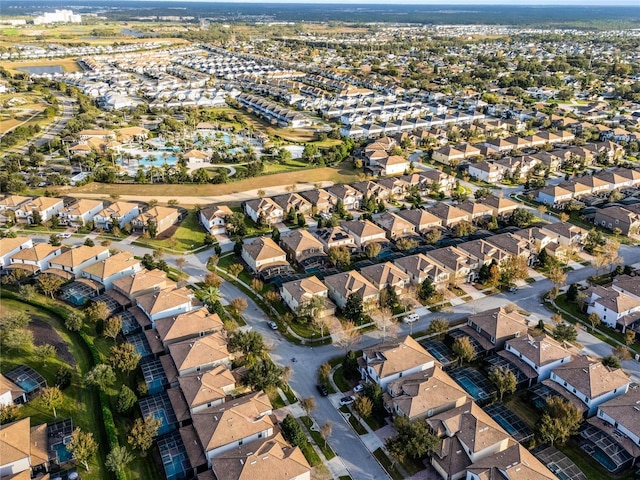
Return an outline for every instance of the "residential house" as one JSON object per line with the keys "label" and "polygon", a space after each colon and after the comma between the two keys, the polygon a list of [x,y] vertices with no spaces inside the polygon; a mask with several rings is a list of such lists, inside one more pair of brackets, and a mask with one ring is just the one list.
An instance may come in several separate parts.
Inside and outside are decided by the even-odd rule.
{"label": "residential house", "polygon": [[538,191],[536,198],[537,201],[543,204],[552,206],[554,207],[559,206],[568,202],[573,198],[573,192],[562,187],[558,186],[546,186]]}
{"label": "residential house", "polygon": [[555,223],[546,224],[540,229],[545,233],[551,237],[554,242],[564,246],[572,246],[581,247],[584,243],[588,234],[587,230],[567,222],[559,222]]}
{"label": "residential house", "polygon": [[449,274],[448,270],[437,263],[424,254],[417,254],[399,258],[394,260],[394,264],[403,271],[408,274],[411,282],[415,285],[420,285],[428,278],[434,286],[446,286],[449,282]]}
{"label": "residential house", "polygon": [[[623,449],[627,451],[633,459],[631,463],[634,463],[639,455],[637,448],[640,444],[640,424],[637,420],[640,407],[640,389],[629,389],[625,394],[620,395],[600,404],[597,411],[597,418],[609,425],[614,429],[611,433],[610,437],[615,443],[619,443]],[[625,440],[630,441],[632,446],[626,445]],[[599,424],[598,427],[606,431]]]}
{"label": "residential house", "polygon": [[260,225],[272,225],[277,223],[281,223],[284,219],[284,212],[282,208],[269,197],[250,200],[243,204],[245,213],[256,223]]}
{"label": "residential house", "polygon": [[264,438],[270,437],[274,432],[274,423],[271,417],[272,407],[267,395],[260,391],[236,399],[231,405],[225,403],[216,407],[208,408],[192,415],[193,424],[199,440],[204,449],[209,468],[212,464],[212,460],[216,457],[227,452],[233,451],[245,444]]}
{"label": "residential house", "polygon": [[4,224],[8,222],[15,223],[16,219],[15,211],[22,205],[27,203],[31,201],[33,197],[29,197],[14,195],[4,195],[0,200],[0,223]]}
{"label": "residential house", "polygon": [[388,239],[392,240],[396,240],[406,236],[409,236],[415,234],[415,227],[413,223],[394,213],[390,212],[384,212],[373,219],[374,223],[385,230]]}
{"label": "residential house", "polygon": [[505,341],[515,338],[518,338],[526,335],[528,330],[528,320],[516,311],[510,312],[506,311],[503,307],[500,307],[483,312],[471,315],[468,317],[466,325],[460,328],[464,334],[476,340],[485,351],[475,352],[480,355],[504,349]]}
{"label": "residential house", "polygon": [[26,392],[12,381],[0,373],[0,407],[5,407],[14,404],[23,404],[27,402]]}
{"label": "residential house", "polygon": [[109,249],[101,246],[91,246],[81,245],[70,249],[48,260],[49,268],[43,273],[51,273],[62,276],[69,279],[80,276],[82,271],[89,266],[93,264],[107,259],[110,255]]}
{"label": "residential house", "polygon": [[473,282],[477,277],[480,263],[478,259],[455,247],[445,247],[428,252],[428,257],[435,263],[448,272],[449,282],[454,284],[460,281],[469,282]]}
{"label": "residential house", "polygon": [[410,165],[409,161],[401,155],[391,155],[380,158],[375,158],[371,157],[369,160],[369,167],[373,167],[379,170],[379,175],[383,176],[400,175],[404,174],[409,169]]}
{"label": "residential house", "polygon": [[473,178],[494,184],[499,183],[504,177],[507,170],[505,167],[497,163],[484,161],[477,163],[473,163],[469,165],[468,173]]}
{"label": "residential house", "polygon": [[94,216],[93,220],[95,228],[101,228],[105,230],[109,230],[114,226],[122,228],[133,221],[140,213],[140,210],[138,204],[128,202],[118,201],[113,203]]}
{"label": "residential house", "polygon": [[509,254],[500,248],[482,239],[469,241],[460,244],[456,248],[465,253],[471,258],[478,259],[480,267],[483,265],[489,266],[494,262],[499,265],[510,256]]}
{"label": "residential house", "polygon": [[398,296],[402,296],[405,292],[406,287],[410,284],[410,276],[397,266],[390,262],[386,262],[363,267],[360,272],[364,278],[365,278],[381,291],[388,288],[393,290]]}
{"label": "residential house", "polygon": [[463,221],[470,221],[470,215],[465,211],[457,207],[441,202],[439,202],[427,208],[426,211],[441,219],[443,227],[452,228],[457,224]]}
{"label": "residential house", "polygon": [[59,218],[61,224],[65,225],[84,226],[93,221],[93,218],[104,209],[103,201],[84,199],[78,199],[73,204],[68,207],[65,207],[60,213]]}
{"label": "residential house", "polygon": [[470,399],[466,392],[446,373],[438,365],[432,368],[406,375],[388,383],[387,390],[383,397],[385,408],[391,414],[404,416],[413,421],[432,416],[468,403]]}
{"label": "residential house", "polygon": [[312,206],[312,214],[316,214],[329,213],[333,208],[335,204],[333,196],[323,189],[314,189],[306,191],[300,192],[300,196],[310,202]]}
{"label": "residential house", "polygon": [[432,369],[440,365],[421,345],[410,336],[404,338],[383,342],[364,349],[362,356],[359,361],[362,378],[379,384],[384,393],[391,383],[403,377]]}
{"label": "residential house", "polygon": [[369,197],[372,197],[377,200],[384,200],[388,199],[391,193],[391,189],[378,182],[368,181],[364,181],[360,182],[357,182],[351,185],[354,188],[363,194]]}
{"label": "residential house", "polygon": [[287,262],[287,257],[286,252],[279,247],[271,238],[265,237],[260,237],[243,244],[241,257],[253,273],[259,273],[265,270],[283,268],[287,269],[291,267]]}
{"label": "residential house", "polygon": [[187,312],[201,308],[201,304],[195,297],[193,291],[185,287],[181,288],[170,288],[164,290],[156,291],[140,295],[135,298],[137,307],[149,318],[153,327],[155,328],[155,321],[158,319]]}
{"label": "residential house", "polygon": [[28,201],[20,204],[14,211],[16,221],[30,224],[34,223],[34,215],[35,213],[39,214],[41,222],[50,221],[53,216],[57,216],[63,211],[64,205],[63,200],[59,198],[45,197],[34,197]]}
{"label": "residential house", "polygon": [[332,198],[332,202],[335,206],[340,201],[346,210],[355,210],[359,209],[364,195],[349,185],[335,185],[326,189],[326,190]]}
{"label": "residential house", "polygon": [[569,362],[552,369],[549,380],[544,381],[544,384],[559,392],[570,401],[575,404],[577,400],[582,403],[582,408],[587,417],[594,415],[601,404],[611,399],[619,396],[627,392],[630,382],[629,378],[622,370],[605,366],[599,361],[586,356],[579,356]]}
{"label": "residential house", "polygon": [[31,249],[33,246],[33,242],[31,238],[27,237],[16,237],[14,238],[6,237],[4,238],[0,238],[0,273],[5,273],[6,268],[10,265],[12,257],[22,251]]}
{"label": "residential house", "polygon": [[481,458],[475,462],[466,469],[466,478],[469,480],[482,480],[492,478],[503,478],[507,480],[556,480],[558,477],[534,455],[528,450],[515,440],[511,440],[508,444],[507,448],[485,458]]}
{"label": "residential house", "polygon": [[200,222],[207,231],[212,234],[226,234],[226,217],[231,215],[232,211],[225,205],[220,206],[216,204],[211,204],[200,209],[198,213]]}
{"label": "residential house", "polygon": [[[448,410],[430,417],[426,421],[431,431],[441,438],[440,444],[431,457],[431,464],[442,478],[446,480],[457,480],[468,477],[467,470],[475,463],[490,457],[509,448],[515,442],[493,419],[478,406],[471,401],[461,406]],[[522,477],[528,479],[533,477]]]}
{"label": "residential house", "polygon": [[418,174],[422,179],[421,183],[427,188],[436,191],[446,193],[450,192],[456,188],[457,181],[455,177],[447,174],[438,170],[429,169],[422,171]]}
{"label": "residential house", "polygon": [[[60,246],[54,246],[48,243],[39,243],[30,248],[23,249],[12,255],[10,259],[10,264],[2,267],[8,269],[14,269],[19,268],[27,271],[32,274],[48,269],[50,265],[49,261],[55,257],[68,250],[68,247]],[[9,239],[8,238],[0,240],[0,250],[4,241]]]}
{"label": "residential house", "polygon": [[307,266],[312,262],[316,264],[323,263],[326,258],[324,250],[324,245],[306,229],[297,229],[288,234],[281,237],[281,245],[291,261],[302,265]]}
{"label": "residential house", "polygon": [[139,260],[135,259],[133,255],[129,252],[123,251],[109,257],[86,267],[82,271],[82,277],[90,279],[101,283],[107,289],[112,288],[113,282],[118,279],[125,276],[130,276],[142,270],[142,267]]}
{"label": "residential house", "polygon": [[339,308],[343,309],[351,295],[358,295],[363,303],[372,303],[378,300],[379,294],[379,290],[357,271],[353,271],[345,272],[325,277],[323,281],[328,290],[328,295]]}
{"label": "residential house", "polygon": [[[47,428],[46,424],[31,427],[31,419],[28,417],[0,426],[0,472],[0,477],[4,479],[16,478],[23,479],[28,479],[32,476],[48,474],[49,462]],[[20,476],[24,472],[28,472]]]}
{"label": "residential house", "polygon": [[312,206],[311,202],[297,193],[288,193],[281,195],[275,196],[271,198],[282,210],[284,215],[287,216],[292,210],[296,214],[311,215]]}
{"label": "residential house", "polygon": [[500,218],[504,218],[508,217],[512,214],[514,210],[520,206],[519,204],[507,198],[499,197],[494,195],[490,195],[482,199],[481,203],[492,208],[493,210],[493,216]]}
{"label": "residential house", "polygon": [[640,229],[640,213],[624,207],[616,206],[610,206],[606,208],[601,208],[596,211],[594,219],[594,224],[612,231],[619,230],[622,235],[637,235]]}
{"label": "residential house", "polygon": [[294,312],[298,312],[301,308],[310,303],[315,298],[321,298],[323,306],[316,311],[314,317],[322,317],[335,314],[335,306],[328,298],[328,288],[316,276],[312,276],[301,279],[283,283],[280,291],[283,302]]}
{"label": "residential house", "polygon": [[227,397],[232,395],[236,387],[236,381],[231,371],[225,365],[219,365],[205,372],[199,372],[195,374],[179,376],[178,381],[186,402],[192,415],[212,407],[216,407],[224,403]]}
{"label": "residential house", "polygon": [[223,365],[229,368],[231,364],[231,355],[228,350],[226,337],[220,333],[213,333],[173,343],[168,346],[169,352],[177,369],[179,376],[181,376],[209,370],[219,365]]}
{"label": "residential house", "polygon": [[156,235],[158,235],[174,225],[180,219],[180,211],[176,208],[155,206],[140,214],[132,220],[132,227],[137,230],[146,231],[153,229],[152,225],[155,226]]}
{"label": "residential house", "polygon": [[336,247],[345,246],[352,250],[356,246],[354,237],[346,231],[340,226],[328,227],[318,229],[312,232],[311,233],[322,243],[324,251],[327,252],[332,248]]}
{"label": "residential house", "polygon": [[549,378],[553,369],[558,366],[571,361],[572,355],[570,351],[563,345],[551,337],[544,334],[537,337],[527,334],[522,336],[510,339],[505,342],[505,350],[511,353],[531,367],[537,373],[538,383]]}
{"label": "residential house", "polygon": [[175,288],[176,283],[168,278],[166,272],[158,269],[150,270],[142,269],[134,274],[116,279],[112,284],[112,288],[123,295],[132,300],[139,296],[147,294]]}
{"label": "residential house", "polygon": [[486,242],[495,246],[505,252],[510,256],[520,256],[526,259],[529,266],[533,265],[537,257],[535,246],[528,240],[516,234],[508,233],[503,234],[494,235],[485,239]]}
{"label": "residential house", "polygon": [[482,203],[465,200],[458,205],[458,208],[466,212],[470,215],[470,221],[475,222],[490,219],[493,215],[494,209],[490,206]]}
{"label": "residential house", "polygon": [[219,316],[215,313],[210,313],[207,308],[201,308],[183,313],[155,320],[154,325],[160,340],[165,348],[172,344],[177,342],[204,336],[210,334],[223,331],[223,324]]}
{"label": "residential house", "polygon": [[216,480],[250,480],[267,477],[271,480],[311,480],[311,469],[305,457],[299,447],[293,447],[285,441],[280,433],[268,439],[261,439],[242,445],[236,450],[226,452],[218,456],[211,461]]}
{"label": "residential house", "polygon": [[441,219],[432,213],[420,208],[408,209],[398,211],[397,215],[404,219],[413,225],[416,232],[423,233],[442,226],[442,219]]}
{"label": "residential house", "polygon": [[362,248],[367,244],[371,242],[386,241],[386,232],[381,228],[377,226],[368,220],[352,220],[350,221],[343,221],[341,225],[343,229],[353,237],[356,246]]}
{"label": "residential house", "polygon": [[[629,281],[623,281],[622,283],[618,283],[616,288],[605,287],[597,285],[589,288],[586,292],[588,296],[587,314],[593,313],[597,314],[602,323],[612,328],[619,328],[624,332],[629,325],[640,319],[640,300],[635,293],[637,292],[628,287]],[[630,295],[627,291],[634,292]]]}

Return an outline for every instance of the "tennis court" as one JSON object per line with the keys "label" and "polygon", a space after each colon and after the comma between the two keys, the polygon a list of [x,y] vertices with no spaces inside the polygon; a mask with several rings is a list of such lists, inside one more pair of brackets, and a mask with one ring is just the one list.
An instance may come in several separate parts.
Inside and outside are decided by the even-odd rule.
{"label": "tennis court", "polygon": [[491,383],[478,371],[468,367],[462,367],[450,371],[449,374],[460,386],[476,400],[485,400],[491,398],[495,391]]}
{"label": "tennis court", "polygon": [[533,437],[533,432],[518,416],[503,404],[498,402],[484,407],[485,412],[492,418],[508,433],[520,443],[527,441]]}
{"label": "tennis court", "polygon": [[158,439],[157,443],[162,461],[166,479],[169,480],[185,480],[192,473],[192,469],[186,451],[184,444],[178,432],[173,432]]}
{"label": "tennis court", "polygon": [[160,359],[148,358],[141,361],[140,364],[142,371],[144,380],[147,386],[149,395],[161,392],[168,386],[168,381]]}
{"label": "tennis court", "polygon": [[166,390],[143,398],[139,400],[139,404],[143,418],[152,415],[157,418],[162,422],[158,431],[157,436],[165,434],[175,430],[177,423],[177,419]]}

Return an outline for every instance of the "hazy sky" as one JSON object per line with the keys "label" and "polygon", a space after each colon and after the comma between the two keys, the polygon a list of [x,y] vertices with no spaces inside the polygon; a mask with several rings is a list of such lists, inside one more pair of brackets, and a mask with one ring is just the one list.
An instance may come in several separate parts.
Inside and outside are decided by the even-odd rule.
{"label": "hazy sky", "polygon": [[[610,6],[620,5],[627,6],[636,6],[640,9],[640,0],[181,0],[185,1],[219,3],[316,3],[339,4],[401,4],[424,5],[508,5],[512,6],[521,5],[575,5],[576,7],[583,6],[603,5]],[[157,2],[168,1],[172,0],[147,0]]]}

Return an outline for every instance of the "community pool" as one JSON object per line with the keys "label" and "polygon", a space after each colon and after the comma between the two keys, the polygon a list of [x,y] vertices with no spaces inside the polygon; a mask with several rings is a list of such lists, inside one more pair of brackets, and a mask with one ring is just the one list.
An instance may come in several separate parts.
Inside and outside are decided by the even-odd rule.
{"label": "community pool", "polygon": [[159,167],[165,164],[172,166],[176,165],[178,160],[177,156],[163,152],[161,153],[156,152],[152,153],[149,153],[142,157],[142,159],[137,159],[133,158],[124,160],[122,157],[118,158],[118,163],[124,166],[155,166]]}

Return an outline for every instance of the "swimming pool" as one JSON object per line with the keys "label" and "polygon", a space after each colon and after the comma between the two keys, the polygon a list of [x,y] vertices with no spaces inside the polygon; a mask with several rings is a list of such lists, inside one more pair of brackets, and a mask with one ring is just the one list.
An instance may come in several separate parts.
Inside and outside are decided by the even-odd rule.
{"label": "swimming pool", "polygon": [[489,395],[484,389],[475,384],[472,380],[465,376],[462,376],[456,379],[456,381],[463,386],[464,389],[477,400],[480,399],[487,398]]}
{"label": "swimming pool", "polygon": [[36,390],[40,386],[36,380],[29,377],[25,375],[21,375],[15,383],[23,389],[26,393],[30,393]]}
{"label": "swimming pool", "polygon": [[68,442],[66,437],[63,442],[57,443],[51,446],[51,450],[55,452],[55,458],[56,463],[61,464],[70,461],[73,457],[72,453],[68,451],[66,445]]}
{"label": "swimming pool", "polygon": [[[160,167],[166,163],[167,164],[173,166],[177,164],[177,156],[163,152],[161,153],[156,152],[152,153],[149,153],[143,156],[142,159],[137,159],[133,158],[125,160],[121,157],[117,159],[117,162],[123,166],[153,166]],[[149,157],[156,158],[152,161]]]}

